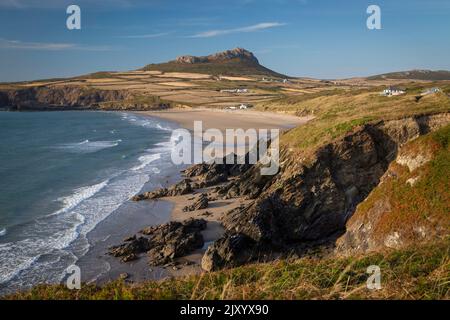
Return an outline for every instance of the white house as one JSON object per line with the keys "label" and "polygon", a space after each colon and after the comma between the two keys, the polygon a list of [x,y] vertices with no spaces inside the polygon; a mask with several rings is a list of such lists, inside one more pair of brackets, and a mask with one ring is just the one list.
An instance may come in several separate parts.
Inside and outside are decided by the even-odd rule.
{"label": "white house", "polygon": [[244,88],[239,88],[235,89],[223,89],[219,91],[222,93],[248,93],[249,91],[248,89]]}
{"label": "white house", "polygon": [[249,106],[245,104],[241,104],[239,107],[239,109],[248,109],[249,107]]}
{"label": "white house", "polygon": [[387,96],[394,96],[401,95],[407,93],[403,90],[395,87],[390,87],[384,90],[383,89],[382,95]]}
{"label": "white house", "polygon": [[421,95],[423,96],[431,94],[433,94],[441,92],[441,89],[436,87],[430,89],[428,89],[422,92]]}

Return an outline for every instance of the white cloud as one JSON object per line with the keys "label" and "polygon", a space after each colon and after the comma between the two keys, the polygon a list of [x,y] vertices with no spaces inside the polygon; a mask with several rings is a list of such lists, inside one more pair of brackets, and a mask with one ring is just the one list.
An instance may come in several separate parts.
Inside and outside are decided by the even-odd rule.
{"label": "white cloud", "polygon": [[[0,0],[0,7],[14,8],[18,9],[39,8],[62,8],[66,7],[74,2],[73,0]],[[139,4],[146,3],[142,0],[94,0],[78,0],[77,4],[81,6],[106,6],[129,7],[135,4]]]}
{"label": "white cloud", "polygon": [[16,40],[0,39],[0,48],[5,49],[12,49],[35,50],[51,51],[72,50],[97,51],[106,51],[111,49],[106,46],[92,46],[82,45],[71,43],[57,43],[35,42],[28,42]]}
{"label": "white cloud", "polygon": [[145,39],[162,37],[170,34],[170,32],[165,32],[163,33],[146,34],[140,35],[136,35],[120,36],[120,38],[135,39]]}
{"label": "white cloud", "polygon": [[235,33],[243,33],[254,32],[271,28],[278,27],[286,25],[285,23],[273,22],[263,22],[265,23],[260,23],[253,25],[245,27],[236,28],[230,29],[212,30],[198,33],[188,37],[195,38],[204,38],[213,37],[217,36],[230,34]]}

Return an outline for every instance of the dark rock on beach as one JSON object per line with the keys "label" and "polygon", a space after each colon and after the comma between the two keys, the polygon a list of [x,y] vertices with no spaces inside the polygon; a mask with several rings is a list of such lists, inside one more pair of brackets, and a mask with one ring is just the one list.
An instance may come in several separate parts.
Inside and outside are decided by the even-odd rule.
{"label": "dark rock on beach", "polygon": [[134,236],[126,239],[122,245],[111,247],[108,253],[116,257],[120,257],[122,262],[127,262],[135,260],[138,258],[138,254],[143,253],[150,249],[151,245],[148,239],[144,237],[138,237]]}
{"label": "dark rock on beach", "polygon": [[163,225],[148,227],[139,232],[144,235],[139,237],[135,236],[127,238],[123,244],[110,248],[109,254],[117,257],[121,257],[121,262],[127,262],[137,259],[139,254],[146,253],[148,257],[150,266],[158,266],[174,262],[174,259],[182,257],[203,246],[204,240],[201,233],[206,227],[207,222],[203,219],[191,219],[181,222],[172,221]]}
{"label": "dark rock on beach", "polygon": [[163,188],[137,195],[132,198],[133,201],[138,201],[156,199],[164,197],[169,197],[173,196],[184,195],[192,192],[193,190],[190,179],[183,179],[183,180],[169,188]]}
{"label": "dark rock on beach", "polygon": [[201,193],[198,198],[192,205],[186,206],[183,209],[184,212],[189,212],[197,210],[206,209],[208,206],[208,195],[205,193]]}
{"label": "dark rock on beach", "polygon": [[231,267],[243,264],[251,260],[255,253],[253,249],[255,242],[250,238],[242,234],[235,234],[223,237],[210,246],[205,253],[202,259],[201,265],[204,270],[209,271],[213,271],[227,267]]}

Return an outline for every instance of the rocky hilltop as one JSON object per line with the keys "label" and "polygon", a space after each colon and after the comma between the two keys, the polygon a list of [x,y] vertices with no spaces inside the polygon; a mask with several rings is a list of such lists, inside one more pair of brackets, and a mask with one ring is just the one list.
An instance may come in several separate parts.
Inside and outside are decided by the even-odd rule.
{"label": "rocky hilltop", "polygon": [[201,57],[187,55],[181,56],[176,58],[175,63],[185,64],[204,63],[224,62],[229,60],[238,59],[247,61],[252,63],[259,64],[258,59],[254,56],[252,52],[242,48],[234,48],[236,49],[228,50],[206,56],[199,56]]}
{"label": "rocky hilltop", "polygon": [[287,76],[276,72],[261,65],[253,53],[243,48],[237,48],[205,56],[198,56],[184,55],[166,63],[152,64],[146,66],[141,70],[148,71],[180,72],[203,73],[213,75],[232,75],[263,76],[281,78],[288,78]]}

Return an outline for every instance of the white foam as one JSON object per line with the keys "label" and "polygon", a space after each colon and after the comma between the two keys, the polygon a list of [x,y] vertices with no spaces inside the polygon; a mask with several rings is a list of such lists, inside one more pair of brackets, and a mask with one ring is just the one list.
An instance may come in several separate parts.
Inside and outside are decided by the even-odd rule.
{"label": "white foam", "polygon": [[[148,173],[159,173],[160,169],[155,166],[149,168],[150,172],[143,170],[153,162],[163,157],[174,145],[174,140],[165,143],[161,143],[158,148],[149,150],[149,154],[142,155],[138,159],[140,163],[133,168],[120,172],[106,180],[96,184],[75,189],[71,195],[58,199],[63,204],[62,208],[51,214],[29,223],[21,228],[19,238],[13,242],[0,244],[0,283],[23,285],[31,285],[37,281],[53,281],[60,278],[66,263],[74,262],[90,248],[86,237],[88,233],[96,227],[98,223],[106,218],[134,195],[139,192],[149,179]],[[118,145],[122,140],[108,141],[84,141],[57,146],[60,148],[72,152],[78,152],[82,153],[93,152]],[[124,113],[122,119],[130,121],[135,124],[154,128],[158,124],[151,119],[143,120]],[[60,255],[65,260],[49,259],[47,254]],[[0,235],[7,232],[5,230],[1,230]],[[128,119],[132,117],[135,121]]]}
{"label": "white foam", "polygon": [[49,215],[55,215],[63,213],[68,211],[72,209],[78,205],[83,201],[93,196],[101,190],[109,183],[109,179],[98,184],[82,187],[75,189],[73,193],[69,196],[56,199],[64,203],[64,207]]}
{"label": "white foam", "polygon": [[4,228],[0,230],[0,236],[2,236],[6,235],[6,228]]}
{"label": "white foam", "polygon": [[[0,266],[0,283],[6,282],[21,274],[17,281],[21,281],[28,278],[30,282],[42,272],[43,268],[47,270],[49,278],[56,279],[61,276],[62,272],[54,271],[48,266],[42,264],[39,260],[40,256],[55,252],[61,252],[58,254],[66,254],[71,253],[66,249],[74,243],[79,254],[83,255],[88,251],[89,243],[85,242],[86,236],[96,225],[107,217],[138,192],[148,180],[148,175],[136,174],[120,177],[109,183],[103,182],[94,186],[77,189],[73,196],[65,198],[66,206],[54,214],[43,217],[23,227],[21,231],[24,239],[8,243],[0,244],[0,255],[2,262]],[[76,261],[76,256],[71,261]]]}
{"label": "white foam", "polygon": [[161,154],[159,153],[155,153],[157,154],[150,154],[141,156],[137,159],[141,162],[141,164],[137,166],[132,168],[131,170],[136,171],[142,170],[143,169],[148,165],[153,162],[161,158]]}
{"label": "white foam", "polygon": [[81,142],[75,143],[62,144],[56,148],[64,150],[71,152],[78,153],[91,153],[99,151],[108,148],[110,148],[118,146],[121,141],[122,143],[122,140],[118,139],[120,140],[104,141],[95,141],[85,140]]}
{"label": "white foam", "polygon": [[159,123],[157,123],[156,126],[158,129],[166,131],[172,131],[172,128],[168,127],[165,127],[163,126]]}
{"label": "white foam", "polygon": [[156,128],[165,131],[170,131],[173,129],[167,126],[164,126],[160,123],[154,118],[145,117],[137,117],[131,114],[122,114],[122,120],[124,120],[128,121],[133,124],[141,126],[146,128],[150,128],[154,129]]}

